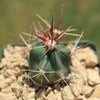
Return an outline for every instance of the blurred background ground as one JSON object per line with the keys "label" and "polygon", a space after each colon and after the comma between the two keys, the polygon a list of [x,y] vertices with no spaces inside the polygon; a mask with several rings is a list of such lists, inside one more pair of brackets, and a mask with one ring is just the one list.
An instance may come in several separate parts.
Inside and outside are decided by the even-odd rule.
{"label": "blurred background ground", "polygon": [[[68,26],[72,25],[75,27],[73,28],[79,29],[75,32],[79,34],[83,29],[85,32],[84,36],[85,35],[84,39],[92,41],[96,43],[100,52],[100,40],[99,42],[100,36],[100,0],[0,0],[0,48],[7,44],[12,43],[18,43],[18,41],[16,40],[7,33],[12,33],[18,36],[19,33],[24,32],[29,32],[30,27],[32,24],[33,19],[35,22],[39,21],[42,23],[36,16],[35,13],[37,13],[43,17],[43,18],[49,20],[47,21],[51,22],[51,16],[50,12],[51,10],[54,14],[54,18],[56,23],[55,26],[56,26],[59,17],[61,6],[62,8],[62,4],[64,4],[64,9],[62,17],[61,24],[63,24],[62,28],[63,30],[67,28]],[[43,24],[42,24],[43,26],[45,25]]]}

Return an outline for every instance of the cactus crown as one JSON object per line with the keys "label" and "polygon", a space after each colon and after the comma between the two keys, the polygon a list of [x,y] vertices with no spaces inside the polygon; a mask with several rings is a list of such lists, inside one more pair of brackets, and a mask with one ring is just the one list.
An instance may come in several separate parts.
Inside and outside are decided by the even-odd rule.
{"label": "cactus crown", "polygon": [[[41,26],[41,24],[39,23],[39,26],[40,26],[41,31],[43,32],[41,33],[39,31],[40,35],[37,35],[37,34],[32,34],[38,38],[41,39],[47,48],[48,47],[48,48],[47,50],[46,53],[50,50],[56,49],[60,54],[63,54],[60,51],[58,51],[58,49],[56,48],[57,45],[65,44],[64,43],[69,42],[69,41],[64,41],[64,42],[58,42],[60,39],[62,39],[66,37],[69,35],[63,36],[65,32],[67,32],[72,26],[69,27],[69,28],[66,29],[67,29],[61,32],[59,34],[54,37],[54,32],[53,31],[54,29],[53,26],[54,26],[53,14],[52,14],[52,24],[51,24],[51,27],[49,31],[49,36],[48,37],[42,26]],[[42,34],[43,33],[43,34]],[[71,41],[71,40],[70,41]]]}

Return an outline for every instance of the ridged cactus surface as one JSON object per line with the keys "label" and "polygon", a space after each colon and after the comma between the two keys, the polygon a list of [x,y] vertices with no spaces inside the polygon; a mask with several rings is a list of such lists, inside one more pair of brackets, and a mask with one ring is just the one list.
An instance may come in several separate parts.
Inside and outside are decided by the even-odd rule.
{"label": "ridged cactus surface", "polygon": [[[70,58],[69,53],[70,55],[70,50],[68,49],[63,45],[59,45],[55,48],[57,48],[57,50],[56,49],[50,50],[45,54],[46,50],[47,52],[48,47],[40,48],[31,50],[30,53],[30,54],[27,59],[28,59],[29,64],[31,71],[31,75],[33,75],[34,79],[39,82],[43,81],[42,82],[42,84],[49,84],[55,82],[64,75],[64,76],[67,75],[68,75],[69,71]],[[39,43],[38,43],[34,46],[40,46],[41,44],[45,45],[41,42]],[[58,53],[57,51],[58,49],[59,51]]]}

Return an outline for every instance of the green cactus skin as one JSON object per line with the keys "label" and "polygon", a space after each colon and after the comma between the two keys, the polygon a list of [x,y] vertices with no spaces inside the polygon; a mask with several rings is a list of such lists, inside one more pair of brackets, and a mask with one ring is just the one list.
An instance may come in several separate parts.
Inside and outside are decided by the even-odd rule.
{"label": "green cactus skin", "polygon": [[[46,52],[47,48],[41,48],[35,49],[30,51],[30,54],[27,59],[28,59],[29,65],[31,70],[32,70],[34,71],[30,73],[32,74],[30,75],[34,76],[37,74],[41,76],[39,77],[34,77],[35,80],[39,82],[43,81],[42,82],[43,86],[44,84],[46,85],[52,83],[56,81],[64,75],[65,76],[67,76],[70,71],[69,69],[70,59],[70,55],[69,57],[70,51],[71,50],[67,49],[64,45],[58,45],[57,48],[64,56],[63,56],[60,54],[55,50],[50,50],[45,56],[44,53]],[[38,44],[42,44],[41,42],[39,43],[37,43],[36,46],[41,46]],[[43,73],[40,70],[44,71],[44,75],[40,75]],[[40,71],[38,72],[34,72],[35,71]]]}

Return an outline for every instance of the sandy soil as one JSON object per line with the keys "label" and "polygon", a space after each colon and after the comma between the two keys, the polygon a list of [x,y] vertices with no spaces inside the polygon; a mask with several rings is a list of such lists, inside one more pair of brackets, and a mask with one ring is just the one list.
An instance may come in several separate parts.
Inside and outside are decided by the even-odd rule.
{"label": "sandy soil", "polygon": [[[67,77],[68,81],[67,83],[63,81],[59,83],[56,83],[52,85],[44,87],[39,87],[34,85],[33,82],[34,80],[30,78],[26,69],[29,69],[28,65],[27,60],[23,58],[24,53],[25,49],[24,47],[19,47],[17,46],[13,47],[9,45],[4,51],[4,56],[5,56],[0,64],[1,71],[0,72],[0,100],[100,100],[100,80],[99,69],[96,65],[98,64],[98,60],[97,57],[93,51],[88,47],[81,49],[77,50],[75,54],[71,56],[71,60],[72,64],[70,67],[71,71],[71,74]],[[70,45],[66,46],[71,49],[74,46],[70,44]]]}

